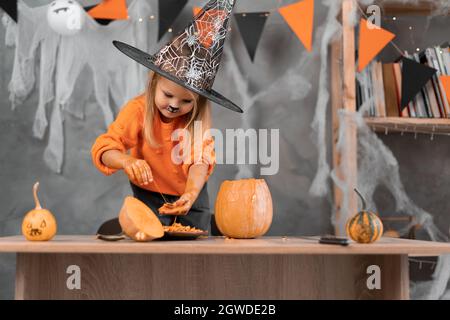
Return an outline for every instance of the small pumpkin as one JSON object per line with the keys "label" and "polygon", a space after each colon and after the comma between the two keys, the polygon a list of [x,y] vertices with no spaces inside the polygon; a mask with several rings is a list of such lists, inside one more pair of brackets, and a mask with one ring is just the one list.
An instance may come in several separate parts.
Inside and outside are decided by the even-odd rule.
{"label": "small pumpkin", "polygon": [[136,241],[142,242],[149,241],[162,237],[164,233],[163,225],[158,218],[150,208],[142,202],[134,197],[128,196],[125,199],[119,215],[119,222],[124,233],[129,237]]}
{"label": "small pumpkin", "polygon": [[346,229],[347,234],[350,238],[359,243],[371,243],[379,240],[383,233],[383,225],[381,220],[374,212],[367,211],[365,200],[356,188],[354,190],[360,198],[362,202],[363,210],[359,212],[347,222]]}
{"label": "small pumpkin", "polygon": [[240,238],[242,239],[258,237],[264,235],[269,229],[272,222],[273,212],[273,207],[271,194],[265,180],[261,179],[242,179],[244,180],[224,181],[221,185],[215,203],[215,219],[217,227],[223,235],[233,238]]}
{"label": "small pumpkin", "polygon": [[39,183],[40,182],[36,182],[33,187],[33,193],[35,204],[35,208],[27,213],[24,218],[22,224],[22,233],[27,240],[34,241],[47,241],[53,238],[57,231],[57,225],[56,220],[52,213],[48,210],[42,208],[39,200],[37,194]]}

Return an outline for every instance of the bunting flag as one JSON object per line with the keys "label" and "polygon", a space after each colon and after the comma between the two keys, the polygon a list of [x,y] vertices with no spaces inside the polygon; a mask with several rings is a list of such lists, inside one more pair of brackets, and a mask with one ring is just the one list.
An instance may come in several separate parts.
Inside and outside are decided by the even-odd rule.
{"label": "bunting flag", "polygon": [[[102,19],[94,18],[94,20],[98,23],[102,25],[107,25],[113,21],[115,20],[109,19]],[[82,8],[87,12],[96,6],[97,5],[91,5],[93,6],[88,6]]]}
{"label": "bunting flag", "polygon": [[440,78],[441,82],[443,86],[449,103],[450,105],[450,76],[448,75],[441,75]]}
{"label": "bunting flag", "polygon": [[101,3],[89,9],[88,10],[88,14],[95,19],[104,20],[124,20],[128,19],[128,12],[126,0],[103,0]]}
{"label": "bunting flag", "polygon": [[407,58],[402,58],[402,90],[401,109],[403,110],[415,97],[429,80],[436,74],[437,70]]}
{"label": "bunting flag", "polygon": [[195,16],[200,12],[202,8],[200,7],[193,7],[193,15]]}
{"label": "bunting flag", "polygon": [[359,40],[359,47],[358,51],[359,57],[358,71],[361,72],[381,51],[389,42],[395,38],[395,34],[373,24],[365,19],[360,19]]}
{"label": "bunting flag", "polygon": [[18,21],[17,2],[17,0],[0,0],[0,8],[2,9],[16,22]]}
{"label": "bunting flag", "polygon": [[188,0],[159,0],[159,21],[158,42],[162,38],[167,31],[171,28],[173,23],[185,6]]}
{"label": "bunting flag", "polygon": [[250,13],[242,13],[234,14],[242,37],[250,57],[253,62],[254,60],[255,54],[265,25],[269,14],[268,12],[254,12]]}
{"label": "bunting flag", "polygon": [[312,39],[314,20],[314,0],[303,0],[296,3],[280,8],[279,11],[290,27],[300,40],[308,51],[312,51]]}

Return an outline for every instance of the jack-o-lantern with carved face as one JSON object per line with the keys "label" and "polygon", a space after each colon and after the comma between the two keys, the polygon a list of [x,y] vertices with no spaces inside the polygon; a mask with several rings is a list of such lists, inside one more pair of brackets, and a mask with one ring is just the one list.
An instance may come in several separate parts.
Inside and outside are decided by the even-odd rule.
{"label": "jack-o-lantern with carved face", "polygon": [[23,220],[22,227],[22,233],[26,238],[27,240],[34,241],[47,241],[52,239],[56,233],[57,229],[57,224],[55,218],[52,213],[48,210],[42,208],[40,204],[39,200],[37,196],[37,190],[39,185],[38,181],[33,187],[33,191],[36,207],[32,210],[27,213]]}

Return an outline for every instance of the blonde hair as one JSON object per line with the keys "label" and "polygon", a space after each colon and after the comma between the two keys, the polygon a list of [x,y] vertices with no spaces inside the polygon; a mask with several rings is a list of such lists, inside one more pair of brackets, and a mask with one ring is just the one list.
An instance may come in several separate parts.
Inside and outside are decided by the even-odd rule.
{"label": "blonde hair", "polygon": [[[154,117],[156,116],[156,112],[159,112],[155,104],[155,95],[157,82],[160,77],[156,72],[149,71],[148,82],[145,94],[145,98],[146,102],[144,120],[144,129],[143,133],[145,141],[152,147],[160,147],[161,145],[160,141],[157,141],[154,130]],[[190,117],[183,129],[187,129],[191,137],[194,137],[194,127],[195,121],[201,121],[202,125],[203,133],[211,128],[211,105],[208,99],[200,95],[196,98],[192,91],[188,90],[193,100],[194,106],[191,112],[182,117]]]}

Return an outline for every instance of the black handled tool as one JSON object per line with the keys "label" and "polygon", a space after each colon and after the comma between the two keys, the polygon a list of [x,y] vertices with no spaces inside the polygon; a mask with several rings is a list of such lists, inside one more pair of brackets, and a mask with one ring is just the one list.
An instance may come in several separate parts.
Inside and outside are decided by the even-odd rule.
{"label": "black handled tool", "polygon": [[310,240],[318,241],[319,243],[324,244],[340,245],[345,246],[349,245],[350,243],[349,239],[345,237],[340,237],[332,235],[323,235],[319,237],[314,237],[300,236],[299,238]]}

